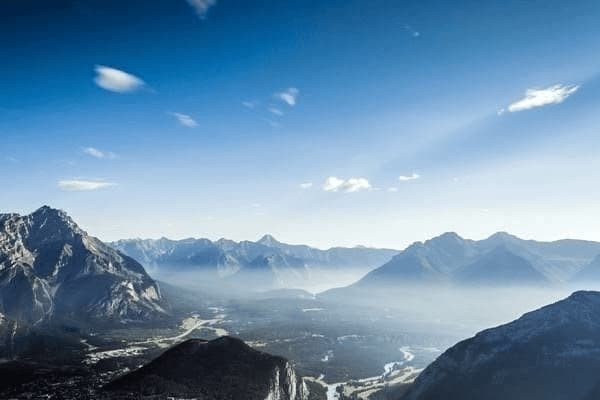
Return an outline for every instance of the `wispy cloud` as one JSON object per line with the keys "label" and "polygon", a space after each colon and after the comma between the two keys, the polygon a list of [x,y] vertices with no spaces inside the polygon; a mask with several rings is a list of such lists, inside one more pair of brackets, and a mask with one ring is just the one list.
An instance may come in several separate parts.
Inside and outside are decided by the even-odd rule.
{"label": "wispy cloud", "polygon": [[516,112],[553,104],[557,104],[561,103],[578,90],[580,86],[578,85],[565,85],[557,84],[544,89],[528,89],[525,93],[525,97],[509,105],[506,110],[502,109],[497,113],[500,115],[507,111],[512,112]]}
{"label": "wispy cloud", "polygon": [[271,107],[268,107],[268,111],[273,114],[278,116],[282,116],[285,114],[281,110],[273,106],[269,106]]}
{"label": "wispy cloud", "polygon": [[414,29],[410,26],[409,25],[405,25],[405,30],[413,37],[418,37],[422,34],[420,32]]}
{"label": "wispy cloud", "polygon": [[412,173],[411,175],[400,175],[398,179],[400,180],[398,181],[405,182],[420,179],[420,175],[416,173]]}
{"label": "wispy cloud", "polygon": [[196,13],[201,19],[205,19],[208,13],[209,9],[217,3],[217,0],[186,0],[190,6],[194,9]]}
{"label": "wispy cloud", "polygon": [[170,115],[174,116],[181,125],[187,127],[191,128],[199,126],[198,125],[198,123],[189,115],[181,113],[175,112],[171,112]]}
{"label": "wispy cloud", "polygon": [[312,187],[313,185],[313,183],[311,182],[304,182],[304,183],[299,184],[300,188],[304,189],[308,189]]}
{"label": "wispy cloud", "polygon": [[271,119],[266,118],[262,119],[273,128],[280,128],[281,126],[281,124],[279,122],[271,120]]}
{"label": "wispy cloud", "polygon": [[398,188],[396,187],[390,187],[386,190],[389,192],[398,192]]}
{"label": "wispy cloud", "polygon": [[295,106],[297,102],[297,98],[299,94],[299,90],[295,87],[291,87],[286,90],[275,94],[275,97],[286,103],[290,106]]}
{"label": "wispy cloud", "polygon": [[86,147],[82,149],[84,153],[98,159],[112,159],[116,158],[116,154],[111,152],[105,152],[93,147]]}
{"label": "wispy cloud", "polygon": [[371,186],[369,182],[366,178],[356,178],[342,179],[332,176],[326,179],[322,187],[324,191],[331,192],[335,192],[342,191],[348,193],[359,192],[359,191],[371,189]]}
{"label": "wispy cloud", "polygon": [[71,179],[73,180],[62,180],[58,181],[57,185],[61,190],[68,191],[90,191],[97,190],[117,185],[115,183],[97,180]]}
{"label": "wispy cloud", "polygon": [[252,109],[254,109],[257,105],[258,104],[254,101],[243,101],[242,104],[245,108]]}
{"label": "wispy cloud", "polygon": [[132,92],[139,89],[145,85],[145,82],[141,79],[124,71],[109,67],[100,65],[95,66],[96,77],[94,79],[95,83],[100,87],[106,90],[119,93],[123,93]]}

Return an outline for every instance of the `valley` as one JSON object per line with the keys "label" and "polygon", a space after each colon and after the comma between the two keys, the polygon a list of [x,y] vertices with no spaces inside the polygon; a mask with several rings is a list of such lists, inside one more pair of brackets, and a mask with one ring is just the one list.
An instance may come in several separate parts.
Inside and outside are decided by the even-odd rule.
{"label": "valley", "polygon": [[[0,372],[13,377],[0,385],[0,397],[21,399],[41,397],[68,399],[125,399],[137,390],[153,395],[165,390],[182,395],[210,389],[220,392],[217,372],[199,354],[212,354],[215,363],[226,353],[240,368],[253,370],[249,362],[266,363],[260,379],[235,378],[254,386],[255,396],[279,396],[291,390],[303,399],[312,392],[310,400],[398,400],[448,348],[483,329],[512,321],[528,311],[568,296],[574,286],[597,284],[592,280],[570,279],[584,272],[595,277],[597,242],[567,242],[545,243],[526,241],[501,233],[477,243],[449,233],[411,246],[349,286],[314,293],[288,286],[293,284],[282,279],[279,262],[289,266],[287,257],[331,263],[331,275],[343,268],[340,259],[360,254],[370,257],[387,257],[389,251],[345,249],[323,252],[308,247],[284,244],[268,236],[255,243],[188,241],[182,249],[180,242],[167,242],[186,264],[186,271],[171,269],[165,281],[158,281],[134,259],[91,237],[63,212],[45,206],[28,216],[1,215],[0,248],[3,252],[0,287],[0,306],[5,314],[0,321],[6,358],[0,364]],[[240,265],[237,284],[222,278],[203,280],[206,266],[194,264],[206,247],[270,262],[257,270],[255,261]],[[204,387],[173,373],[166,363],[184,374],[194,370],[207,375]],[[175,353],[189,360],[189,366],[179,366]],[[557,276],[556,271],[567,264],[572,272]],[[238,374],[229,365],[219,365],[228,374]],[[144,251],[157,244],[142,241]],[[274,277],[284,287],[272,286]],[[263,279],[266,286],[252,284]],[[156,378],[160,385],[147,384]],[[204,272],[189,274],[195,268]],[[106,390],[114,385],[115,393]]]}

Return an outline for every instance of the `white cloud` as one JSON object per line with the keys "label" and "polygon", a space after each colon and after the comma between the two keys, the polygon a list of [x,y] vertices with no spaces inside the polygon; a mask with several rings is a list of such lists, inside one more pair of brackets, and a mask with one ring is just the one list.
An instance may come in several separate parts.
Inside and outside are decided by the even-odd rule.
{"label": "white cloud", "polygon": [[350,178],[346,180],[331,176],[327,178],[324,183],[322,187],[324,191],[331,192],[335,192],[342,191],[348,193],[371,189],[371,186],[369,182],[366,178]]}
{"label": "white cloud", "polygon": [[113,159],[117,156],[114,153],[110,152],[104,152],[96,148],[92,147],[85,147],[87,148],[83,148],[83,152],[86,154],[99,159]]}
{"label": "white cloud", "polygon": [[290,106],[295,106],[297,101],[297,98],[299,94],[299,90],[297,88],[291,87],[284,91],[279,93],[276,93],[275,96],[276,97],[286,103]]}
{"label": "white cloud", "polygon": [[299,184],[300,188],[304,189],[308,189],[312,187],[313,185],[313,183],[311,182],[304,182],[304,183]]}
{"label": "white cloud", "polygon": [[281,110],[275,107],[271,106],[268,109],[269,112],[275,115],[279,116],[283,116],[284,114]]}
{"label": "white cloud", "polygon": [[119,93],[123,93],[132,92],[144,86],[145,82],[139,78],[121,70],[105,66],[97,65],[95,68],[96,76],[94,80],[98,86],[106,90]]}
{"label": "white cloud", "polygon": [[[525,93],[525,97],[509,105],[506,109],[510,112],[516,112],[544,106],[552,104],[558,104],[562,102],[579,89],[580,85],[562,85],[558,84],[544,89],[528,89]],[[498,113],[500,116],[506,110],[502,109]]]}
{"label": "white cloud", "polygon": [[196,12],[196,13],[201,19],[205,19],[209,10],[212,6],[216,5],[217,1],[218,0],[186,0],[191,7],[193,7]]}
{"label": "white cloud", "polygon": [[389,192],[398,192],[398,188],[396,187],[390,187],[386,190]]}
{"label": "white cloud", "polygon": [[420,179],[420,175],[416,173],[413,173],[413,174],[406,176],[408,175],[402,175],[398,177],[399,181],[404,182]]}
{"label": "white cloud", "polygon": [[169,114],[173,116],[174,116],[182,126],[188,127],[190,128],[197,127],[198,125],[196,121],[190,116],[189,115],[175,112],[173,112]]}
{"label": "white cloud", "polygon": [[62,180],[57,183],[57,185],[61,190],[68,191],[91,191],[105,188],[117,185],[110,182],[95,180],[88,180],[74,179],[72,180]]}
{"label": "white cloud", "polygon": [[249,109],[254,109],[256,106],[257,105],[256,102],[250,101],[243,101],[242,104],[245,107]]}

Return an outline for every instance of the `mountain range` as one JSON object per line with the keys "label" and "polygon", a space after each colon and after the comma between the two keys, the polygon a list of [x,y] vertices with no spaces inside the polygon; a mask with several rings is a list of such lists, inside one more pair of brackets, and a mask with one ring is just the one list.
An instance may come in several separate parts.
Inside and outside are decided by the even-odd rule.
{"label": "mountain range", "polygon": [[266,235],[256,242],[248,241],[237,242],[225,239],[214,241],[207,239],[194,239],[172,240],[164,238],[158,239],[127,239],[109,243],[110,246],[138,260],[150,270],[155,270],[158,274],[176,272],[203,272],[202,279],[219,279],[231,283],[242,282],[247,285],[249,279],[256,288],[265,289],[293,287],[311,279],[319,279],[319,272],[324,271],[334,272],[339,271],[343,272],[356,269],[365,273],[390,260],[399,251],[387,249],[378,249],[362,247],[347,248],[339,247],[323,250],[304,245],[292,245],[280,242],[270,235]]}
{"label": "mountain range", "polygon": [[406,284],[435,283],[484,286],[489,285],[499,286],[506,285],[552,285],[568,283],[578,279],[600,277],[600,243],[580,240],[563,240],[552,242],[541,242],[530,240],[524,240],[510,234],[501,232],[479,241],[465,239],[454,233],[447,233],[424,242],[416,242],[394,257],[384,265],[370,272],[352,287],[391,286]]}
{"label": "mountain range", "polygon": [[510,323],[480,332],[475,336],[457,344],[445,352],[422,372],[402,400],[427,400],[450,399],[473,400],[597,400],[600,393],[600,298],[600,292],[580,291],[563,300],[526,314]]}
{"label": "mountain range", "polygon": [[55,324],[64,323],[75,325],[120,323],[132,321],[144,321],[159,318],[167,314],[168,306],[162,295],[158,285],[137,261],[119,252],[83,231],[65,212],[45,206],[28,215],[0,214],[0,311],[6,320],[26,325]]}

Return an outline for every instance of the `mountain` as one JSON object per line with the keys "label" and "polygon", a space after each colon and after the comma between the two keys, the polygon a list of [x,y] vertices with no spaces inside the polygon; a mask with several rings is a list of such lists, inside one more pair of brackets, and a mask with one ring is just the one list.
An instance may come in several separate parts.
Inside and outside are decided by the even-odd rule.
{"label": "mountain", "polygon": [[115,398],[141,398],[145,396],[158,396],[182,398],[193,398],[203,400],[307,400],[308,392],[301,378],[296,373],[294,368],[286,359],[258,351],[253,349],[240,340],[232,337],[222,337],[211,341],[191,339],[173,347],[148,364],[137,370],[119,378],[106,386],[106,391],[114,394]]}
{"label": "mountain", "polygon": [[506,233],[501,232],[479,241],[464,239],[455,233],[447,233],[424,242],[416,242],[394,257],[390,261],[366,275],[355,287],[367,287],[384,284],[392,287],[401,283],[471,283],[496,285],[501,284],[554,284],[567,282],[595,257],[600,253],[600,243],[584,241],[564,240],[553,242],[540,242],[522,239]]}
{"label": "mountain", "polygon": [[7,214],[0,215],[0,311],[8,319],[22,323],[35,325],[40,323],[67,322],[71,324],[104,323],[147,320],[166,315],[166,306],[156,282],[152,280],[138,262],[106,245],[79,228],[65,212],[45,206],[29,215]]}
{"label": "mountain", "polygon": [[454,280],[461,284],[474,285],[489,285],[493,286],[512,285],[533,285],[546,284],[550,283],[549,279],[539,271],[527,260],[513,253],[503,246],[498,246],[488,253],[482,256],[472,263],[460,268],[453,274]]}
{"label": "mountain", "polygon": [[557,400],[561,399],[580,400],[598,399],[594,395],[600,387],[600,292],[586,292],[580,291],[563,300],[526,314],[511,323],[483,331],[449,349],[421,373],[403,400],[459,399],[464,400]]}
{"label": "mountain", "polygon": [[582,269],[571,279],[575,282],[600,283],[600,255],[598,255],[592,262],[587,265]]}
{"label": "mountain", "polygon": [[198,239],[170,240],[165,238],[157,239],[133,239],[121,240],[108,244],[116,249],[140,261],[148,268],[155,270],[159,273],[184,272],[202,272],[205,279],[217,279],[235,283],[248,279],[251,272],[256,273],[252,279],[257,288],[264,289],[293,287],[311,279],[318,279],[318,271],[323,270],[331,271],[355,269],[365,272],[379,266],[390,259],[398,251],[386,249],[375,249],[362,247],[348,248],[334,248],[322,250],[303,245],[291,245],[280,242],[270,235],[266,235],[256,242],[248,241],[235,242],[224,238],[214,242],[207,239]]}

